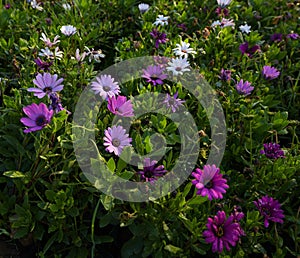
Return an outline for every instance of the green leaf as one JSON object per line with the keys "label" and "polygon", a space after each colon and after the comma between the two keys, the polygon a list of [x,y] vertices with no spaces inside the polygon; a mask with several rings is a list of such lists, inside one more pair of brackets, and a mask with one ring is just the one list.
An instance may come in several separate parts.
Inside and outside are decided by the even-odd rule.
{"label": "green leaf", "polygon": [[163,248],[166,250],[174,254],[176,254],[183,251],[181,248],[174,246],[170,244],[168,245],[167,245]]}
{"label": "green leaf", "polygon": [[25,177],[25,174],[21,173],[23,172],[17,171],[7,171],[2,174],[4,175],[11,178],[21,178]]}
{"label": "green leaf", "polygon": [[113,172],[114,172],[116,167],[115,162],[112,156],[107,163],[107,165],[110,171]]}

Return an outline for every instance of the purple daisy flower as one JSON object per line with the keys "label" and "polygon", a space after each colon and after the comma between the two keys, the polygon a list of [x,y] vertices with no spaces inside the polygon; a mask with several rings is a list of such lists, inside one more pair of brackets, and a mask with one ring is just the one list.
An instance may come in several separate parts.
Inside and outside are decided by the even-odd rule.
{"label": "purple daisy flower", "polygon": [[108,108],[113,114],[125,117],[129,117],[134,116],[132,102],[131,104],[131,100],[126,100],[128,99],[124,96],[117,96],[117,98],[114,96],[108,99],[108,104],[107,106]]}
{"label": "purple daisy flower", "polygon": [[262,72],[263,75],[265,79],[269,79],[270,80],[277,78],[280,74],[280,72],[274,67],[268,66],[264,66]]}
{"label": "purple daisy flower", "polygon": [[111,77],[111,75],[108,75],[104,74],[106,75],[97,76],[95,81],[92,82],[91,86],[93,91],[97,94],[98,94],[105,100],[110,97],[110,98],[120,93],[120,89],[118,83],[119,82],[114,82],[114,78]]}
{"label": "purple daisy flower", "polygon": [[220,174],[220,169],[218,168],[214,165],[205,165],[202,170],[196,167],[196,171],[192,173],[192,176],[196,179],[192,180],[192,184],[198,189],[197,194],[203,196],[208,196],[209,201],[210,200],[215,199],[222,199],[223,197],[223,193],[226,193],[226,189],[230,187],[226,184],[227,180],[223,178],[223,174]]}
{"label": "purple daisy flower", "polygon": [[58,92],[62,90],[63,89],[63,85],[60,83],[62,83],[64,79],[62,78],[61,78],[57,80],[57,74],[51,75],[50,73],[46,73],[42,74],[39,73],[33,81],[33,83],[39,88],[28,88],[27,91],[32,92],[34,92],[34,96],[37,96],[38,98],[42,98],[46,95],[50,96],[49,95],[54,92]]}
{"label": "purple daisy flower", "polygon": [[262,150],[260,150],[260,154],[265,154],[267,158],[272,159],[285,158],[284,153],[279,144],[275,143],[265,143],[264,145],[263,143],[264,149]]}
{"label": "purple daisy flower", "polygon": [[146,70],[143,69],[143,73],[142,77],[145,78],[148,83],[152,83],[154,86],[158,84],[162,84],[164,83],[163,80],[167,78],[167,74],[165,74],[163,73],[164,69],[159,66],[148,66]]}
{"label": "purple daisy flower", "polygon": [[231,71],[229,70],[224,70],[222,67],[220,74],[220,76],[218,76],[221,80],[226,81],[230,81],[231,77]]}
{"label": "purple daisy flower", "polygon": [[143,163],[143,169],[144,170],[136,172],[140,175],[142,181],[151,182],[155,181],[159,178],[157,177],[161,177],[168,171],[166,170],[165,170],[163,165],[156,166],[157,162],[156,160],[152,160],[151,162],[150,158],[145,158]]}
{"label": "purple daisy flower", "polygon": [[286,36],[286,37],[291,39],[294,40],[298,39],[300,36],[296,33],[291,33]]}
{"label": "purple daisy flower", "polygon": [[[237,206],[234,206],[234,210],[231,214],[233,217],[233,222],[239,223],[240,220],[244,218],[245,215],[244,214],[242,211],[241,207]],[[245,236],[245,232],[244,231],[240,226],[240,224],[238,230],[240,236]]]}
{"label": "purple daisy flower", "polygon": [[36,58],[38,59],[34,59],[34,60],[36,64],[40,70],[49,71],[51,66],[52,66],[53,62],[54,61],[49,62],[45,62],[40,59],[41,58]]}
{"label": "purple daisy flower", "polygon": [[218,211],[214,218],[208,218],[208,222],[206,225],[207,229],[203,233],[206,243],[212,243],[212,251],[221,253],[225,247],[229,252],[230,246],[235,246],[240,237],[239,228],[239,223],[234,222],[234,216],[229,216],[226,220],[226,215],[224,211]]}
{"label": "purple daisy flower", "polygon": [[53,110],[48,110],[47,106],[43,103],[41,103],[38,105],[34,103],[32,104],[27,106],[23,108],[23,112],[29,117],[24,117],[19,120],[26,126],[30,128],[24,130],[24,133],[28,133],[40,130],[50,123],[53,114]]}
{"label": "purple daisy flower", "polygon": [[256,52],[260,52],[260,47],[259,45],[255,45],[250,48],[249,49],[249,45],[248,42],[246,42],[242,43],[239,47],[240,52],[241,50],[242,55],[247,54],[245,55],[249,56],[251,59],[252,57]]}
{"label": "purple daisy flower", "polygon": [[163,104],[164,104],[169,108],[171,109],[173,113],[176,112],[177,108],[178,110],[181,105],[182,107],[182,103],[186,102],[185,101],[178,98],[177,99],[178,95],[178,92],[176,92],[172,98],[168,93],[163,102]]}
{"label": "purple daisy flower", "polygon": [[[58,94],[56,93],[51,93],[49,96],[51,102],[49,106],[49,110],[53,110],[56,114],[57,113],[61,111],[65,110],[65,107],[64,109],[61,103],[61,101]],[[67,109],[66,111],[69,115],[71,112],[70,113]]]}
{"label": "purple daisy flower", "polygon": [[131,144],[132,138],[129,138],[129,136],[130,135],[126,134],[126,131],[122,126],[118,125],[119,126],[113,126],[112,128],[108,127],[108,128],[104,133],[105,137],[103,138],[104,140],[104,146],[107,146],[105,150],[111,153],[114,152],[115,155],[120,156],[120,155],[122,151],[125,146],[131,146]]}
{"label": "purple daisy flower", "polygon": [[159,44],[165,44],[168,40],[165,33],[162,33],[157,30],[158,29],[153,29],[151,33],[150,31],[150,35],[156,40],[155,43],[155,47],[158,48],[159,48]]}
{"label": "purple daisy flower", "polygon": [[278,42],[282,41],[282,40],[283,37],[281,33],[275,33],[270,36],[270,40],[273,42]]}
{"label": "purple daisy flower", "polygon": [[236,85],[236,89],[239,94],[247,96],[248,95],[250,95],[254,88],[255,87],[251,86],[251,83],[247,81],[243,82],[243,79],[241,79]]}
{"label": "purple daisy flower", "polygon": [[169,60],[167,57],[161,56],[154,56],[153,59],[156,65],[157,65],[161,68],[163,69],[167,67]]}
{"label": "purple daisy flower", "polygon": [[281,208],[281,204],[276,200],[266,195],[266,196],[263,197],[254,202],[255,205],[260,212],[261,214],[264,218],[264,226],[267,228],[269,225],[269,221],[277,222],[282,224],[284,216],[283,211]]}

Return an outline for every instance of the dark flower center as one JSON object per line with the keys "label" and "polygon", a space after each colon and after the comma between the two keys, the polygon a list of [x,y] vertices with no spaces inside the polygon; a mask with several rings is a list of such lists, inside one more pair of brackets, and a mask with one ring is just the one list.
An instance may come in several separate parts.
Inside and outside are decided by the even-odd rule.
{"label": "dark flower center", "polygon": [[183,53],[187,53],[187,50],[183,49],[181,50]]}
{"label": "dark flower center", "polygon": [[176,67],[175,70],[177,71],[181,71],[183,69],[180,67]]}
{"label": "dark flower center", "polygon": [[175,104],[175,100],[176,99],[172,98],[170,99],[169,100],[169,105],[174,105]]}
{"label": "dark flower center", "polygon": [[50,87],[46,87],[42,90],[46,93],[48,93],[52,92],[52,88]]}
{"label": "dark flower center", "polygon": [[150,77],[150,78],[155,80],[156,78],[157,80],[158,76],[157,74],[152,74]]}
{"label": "dark flower center", "polygon": [[224,234],[223,227],[221,226],[219,226],[216,233],[218,237],[222,237]]}
{"label": "dark flower center", "polygon": [[113,146],[118,147],[119,147],[121,143],[119,139],[118,138],[114,138],[112,141]]}
{"label": "dark flower center", "polygon": [[108,86],[103,86],[103,90],[106,92],[110,91],[110,87]]}
{"label": "dark flower center", "polygon": [[148,170],[149,171],[144,171],[144,176],[148,178],[151,178],[153,174],[152,173],[152,172]]}
{"label": "dark flower center", "polygon": [[270,216],[271,214],[270,210],[267,208],[262,208],[262,213],[267,216]]}
{"label": "dark flower center", "polygon": [[41,115],[37,117],[35,121],[37,126],[41,126],[45,125],[47,121],[44,115]]}
{"label": "dark flower center", "polygon": [[213,187],[213,184],[210,180],[209,182],[205,184],[205,188],[210,189]]}

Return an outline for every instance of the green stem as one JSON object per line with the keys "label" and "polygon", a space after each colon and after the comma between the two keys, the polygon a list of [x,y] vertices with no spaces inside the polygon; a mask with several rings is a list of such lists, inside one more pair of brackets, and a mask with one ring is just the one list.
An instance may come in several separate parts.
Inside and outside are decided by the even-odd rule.
{"label": "green stem", "polygon": [[91,251],[91,258],[94,258],[95,252],[95,248],[96,244],[94,240],[94,226],[97,212],[101,201],[100,198],[99,198],[96,206],[94,210],[94,211],[91,224],[91,240],[93,244]]}

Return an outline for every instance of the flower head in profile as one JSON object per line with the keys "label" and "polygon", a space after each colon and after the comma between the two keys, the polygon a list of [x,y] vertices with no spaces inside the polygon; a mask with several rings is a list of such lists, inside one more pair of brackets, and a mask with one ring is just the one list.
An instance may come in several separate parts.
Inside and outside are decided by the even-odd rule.
{"label": "flower head in profile", "polygon": [[165,26],[163,25],[168,25],[168,22],[169,16],[158,15],[158,18],[157,16],[156,21],[152,24],[158,26],[158,25]]}
{"label": "flower head in profile", "polygon": [[175,96],[169,96],[171,95],[167,94],[163,102],[166,106],[166,107],[171,109],[173,113],[176,112],[177,108],[178,110],[181,105],[182,107],[182,103],[186,102],[185,101],[178,98],[178,92],[177,92],[173,95]]}
{"label": "flower head in profile", "polygon": [[69,112],[69,111],[64,108],[63,107],[61,103],[61,100],[59,96],[56,92],[54,92],[49,95],[50,101],[49,110],[53,110],[55,113],[59,113],[61,111],[66,110],[66,111],[69,115],[71,112]]}
{"label": "flower head in profile", "polygon": [[163,80],[167,78],[167,74],[165,74],[163,73],[164,69],[159,66],[155,65],[154,66],[150,65],[151,66],[148,66],[146,70],[144,69],[143,68],[143,73],[142,77],[146,79],[147,82],[153,84],[154,86],[158,84],[160,84],[160,85],[164,83]]}
{"label": "flower head in profile", "polygon": [[46,62],[43,61],[39,58],[35,59],[34,60],[34,61],[40,70],[49,71],[51,66],[52,66],[53,62],[54,61]]}
{"label": "flower head in profile", "polygon": [[247,96],[248,95],[250,95],[254,88],[255,87],[251,86],[251,83],[247,81],[244,82],[242,78],[236,85],[236,89],[239,94]]}
{"label": "flower head in profile", "polygon": [[114,152],[115,155],[120,156],[125,146],[131,146],[131,142],[132,140],[126,132],[126,130],[121,126],[120,125],[116,126],[114,124],[113,128],[109,127],[105,130],[104,135],[105,135],[103,139],[104,141],[104,146],[107,146],[105,150],[111,153]]}
{"label": "flower head in profile", "polygon": [[270,36],[270,40],[273,42],[277,42],[277,43],[281,41],[282,41],[283,37],[284,36],[280,33],[275,33]]}
{"label": "flower head in profile", "polygon": [[203,196],[207,196],[209,200],[216,199],[221,199],[223,198],[223,194],[226,193],[226,189],[230,187],[226,184],[227,180],[223,178],[223,174],[220,174],[220,169],[218,168],[214,165],[205,165],[202,170],[198,168],[192,173],[192,176],[196,179],[192,180],[192,184],[198,189],[197,194]]}
{"label": "flower head in profile", "polygon": [[44,42],[44,43],[46,46],[51,48],[53,46],[60,42],[59,37],[61,36],[57,35],[55,36],[53,42],[50,42],[52,41],[48,38],[47,37],[44,33],[42,33],[42,37],[39,38]]}
{"label": "flower head in profile", "polygon": [[131,100],[126,100],[128,99],[124,96],[116,96],[118,97],[112,96],[114,97],[108,98],[108,104],[107,106],[108,108],[113,114],[125,117],[129,117],[134,116],[132,102],[131,104]]}
{"label": "flower head in profile", "polygon": [[37,104],[33,103],[33,104],[27,106],[23,108],[23,112],[29,117],[24,117],[19,120],[24,124],[24,125],[28,127],[28,128],[24,130],[24,133],[28,133],[41,130],[42,129],[51,122],[51,119],[53,115],[53,110],[48,110],[47,106],[43,103]]}
{"label": "flower head in profile", "polygon": [[212,251],[221,253],[225,247],[229,252],[231,246],[235,246],[239,239],[240,235],[239,229],[240,227],[239,223],[233,221],[234,217],[232,215],[227,218],[224,211],[218,211],[216,215],[212,218],[208,218],[208,222],[206,225],[207,229],[203,233],[206,242],[212,244]]}
{"label": "flower head in profile", "polygon": [[[84,60],[87,55],[87,54],[86,52],[82,52],[80,55],[80,50],[77,48],[75,52],[75,58],[78,62],[83,62]],[[72,57],[73,58],[74,60],[74,57]]]}
{"label": "flower head in profile", "polygon": [[221,7],[225,7],[229,5],[230,5],[230,4],[232,0],[217,0],[218,5]]}
{"label": "flower head in profile", "polygon": [[32,8],[36,9],[40,11],[44,10],[43,9],[43,6],[42,8],[40,1],[39,3],[35,0],[31,0],[30,3]]}
{"label": "flower head in profile", "polygon": [[274,67],[268,66],[264,66],[262,72],[263,77],[268,80],[272,80],[277,78],[280,74],[280,72]]}
{"label": "flower head in profile", "polygon": [[281,208],[281,204],[276,200],[266,195],[254,202],[255,205],[260,212],[260,213],[264,218],[264,226],[267,228],[269,225],[269,221],[277,222],[282,224],[284,216],[283,211]]}
{"label": "flower head in profile", "polygon": [[240,25],[239,28],[241,31],[242,32],[248,34],[251,32],[251,26],[249,26],[246,22],[244,25]]}
{"label": "flower head in profile", "polygon": [[144,3],[140,3],[138,6],[139,9],[141,13],[145,13],[149,8],[149,4]]}
{"label": "flower head in profile", "polygon": [[120,93],[120,89],[118,83],[113,80],[115,79],[110,76],[112,75],[108,75],[104,74],[106,75],[97,76],[95,82],[94,80],[91,84],[92,90],[96,93],[94,94],[98,94],[105,100],[110,97],[110,98],[119,94]]}
{"label": "flower head in profile", "polygon": [[185,72],[191,70],[188,67],[190,66],[189,61],[188,63],[187,58],[177,57],[176,58],[172,58],[171,61],[168,62],[168,67],[166,68],[167,70],[172,72],[174,76],[181,75]]}
{"label": "flower head in profile", "polygon": [[58,79],[58,75],[56,74],[52,75],[49,73],[45,73],[41,74],[39,73],[33,81],[33,83],[39,88],[28,88],[27,91],[32,92],[34,92],[34,96],[37,96],[38,98],[42,98],[46,95],[50,96],[49,95],[54,92],[58,92],[62,90],[63,89],[63,85],[62,83],[64,79],[62,78]]}
{"label": "flower head in profile", "polygon": [[[232,214],[231,212],[231,216],[233,216],[233,222],[239,223],[241,219],[243,219],[245,215],[242,211],[241,207],[239,206],[234,205],[234,209]],[[239,226],[238,231],[240,236],[245,236],[245,233],[243,229]]]}
{"label": "flower head in profile", "polygon": [[215,11],[219,17],[223,16],[226,17],[228,16],[230,12],[226,7],[222,7],[218,6],[216,9],[216,11]]}
{"label": "flower head in profile", "polygon": [[155,40],[155,47],[158,48],[159,48],[159,44],[165,44],[168,40],[166,34],[158,31],[157,29],[153,29],[150,33],[150,34]]}
{"label": "flower head in profile", "polygon": [[62,26],[60,30],[64,35],[69,36],[74,35],[77,31],[76,27],[75,27],[71,25],[66,25]]}
{"label": "flower head in profile", "polygon": [[85,49],[87,50],[86,56],[89,56],[89,61],[90,63],[93,59],[94,60],[99,63],[101,62],[100,58],[104,58],[105,56],[105,54],[103,54],[101,49],[96,50],[95,51],[93,47],[91,50],[87,47],[85,45]]}
{"label": "flower head in profile", "polygon": [[218,76],[221,80],[226,81],[230,81],[231,79],[231,70],[225,70],[222,68],[219,76]]}
{"label": "flower head in profile", "polygon": [[185,42],[181,42],[181,44],[176,44],[177,47],[173,49],[174,54],[177,56],[181,56],[187,58],[189,54],[193,54],[191,55],[198,53],[192,49],[194,48],[190,48],[190,44]]}
{"label": "flower head in profile", "polygon": [[272,159],[284,158],[284,152],[281,148],[279,144],[275,143],[265,143],[264,145],[263,143],[264,149],[260,151],[260,154],[264,154],[267,158]]}
{"label": "flower head in profile", "polygon": [[152,160],[151,162],[150,158],[146,158],[144,159],[143,170],[141,171],[136,172],[140,175],[142,181],[151,182],[155,181],[159,178],[157,177],[161,177],[168,171],[166,170],[165,170],[163,165],[156,166],[157,162],[156,160]]}
{"label": "flower head in profile", "polygon": [[256,52],[260,52],[260,47],[259,45],[255,45],[251,47],[250,48],[248,42],[245,42],[243,43],[239,46],[239,50],[241,51],[242,55],[246,54],[248,57],[252,58],[252,57]]}
{"label": "flower head in profile", "polygon": [[300,38],[299,34],[295,33],[290,33],[289,35],[288,33],[286,37],[292,39],[292,40],[296,40],[296,39]]}

